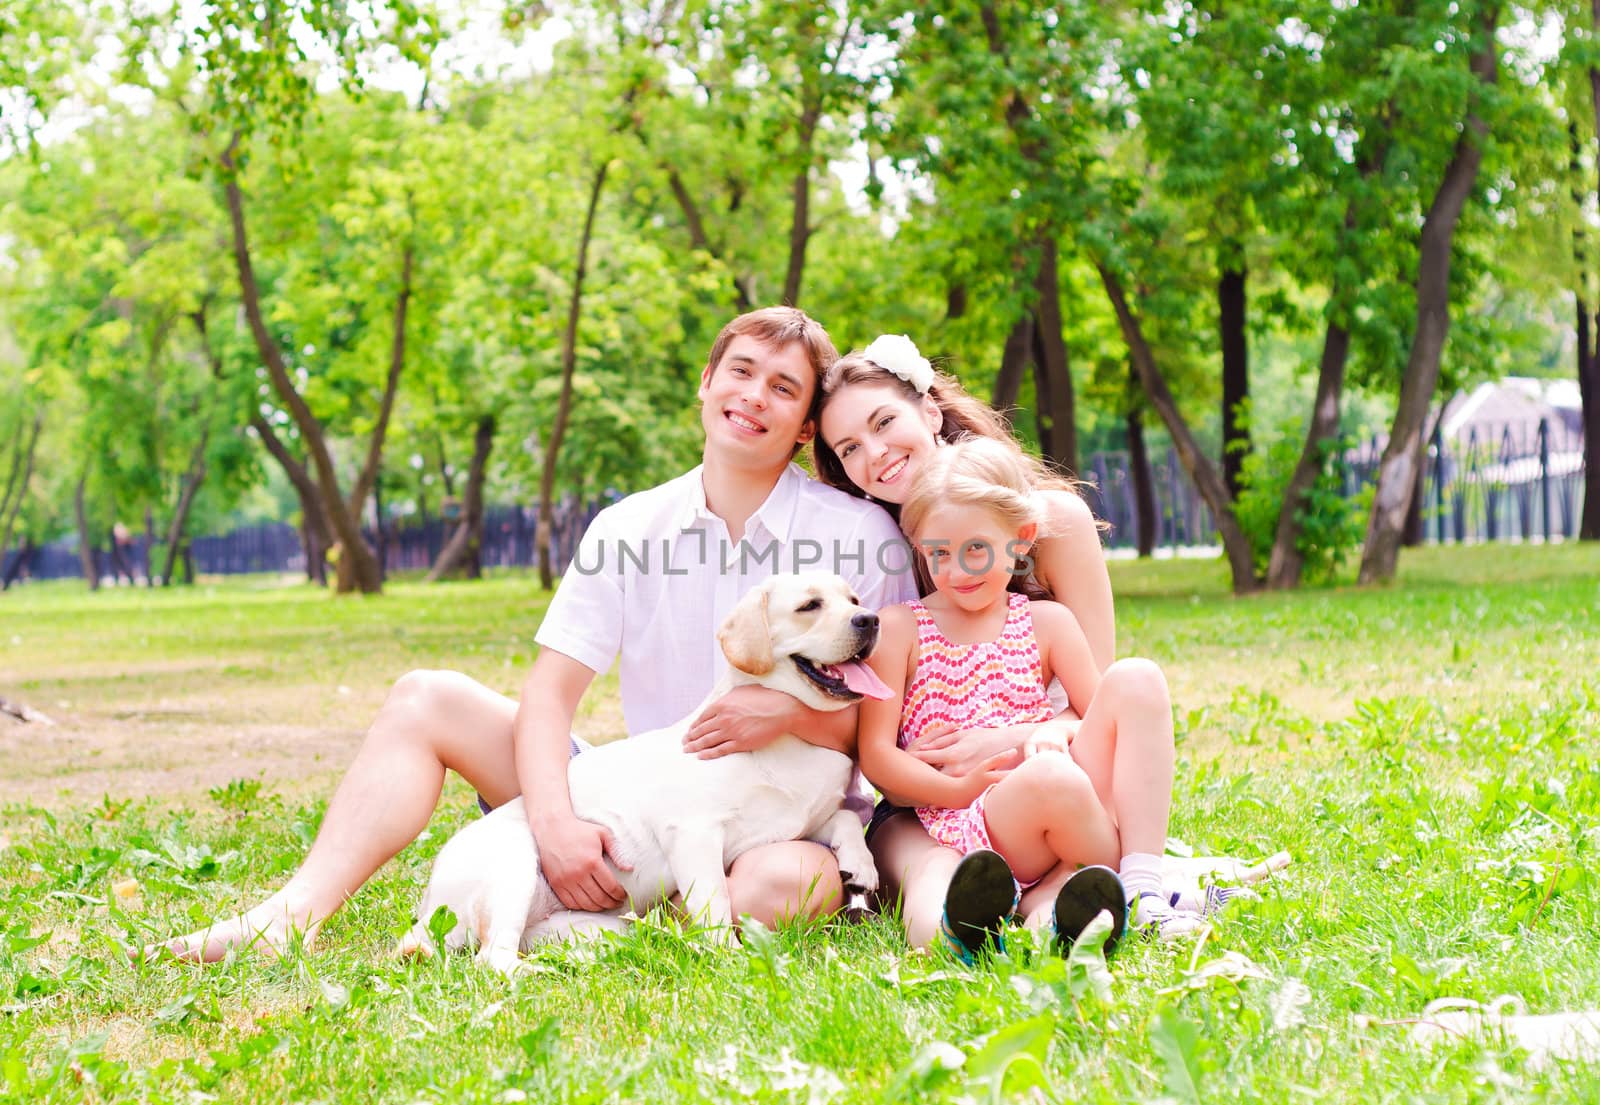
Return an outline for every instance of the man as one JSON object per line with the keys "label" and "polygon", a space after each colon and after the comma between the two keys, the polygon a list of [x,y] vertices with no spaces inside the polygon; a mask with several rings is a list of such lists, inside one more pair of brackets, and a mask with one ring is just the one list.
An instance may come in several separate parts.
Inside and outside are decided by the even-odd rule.
{"label": "man", "polygon": [[[704,463],[690,473],[607,508],[591,525],[536,634],[542,649],[524,683],[519,704],[455,672],[411,672],[396,683],[338,788],[307,858],[285,887],[246,913],[151,949],[211,962],[242,941],[279,951],[299,934],[309,942],[325,919],[424,828],[438,803],[447,769],[459,773],[493,807],[524,793],[544,875],[568,909],[603,910],[620,904],[624,896],[604,857],[610,841],[604,829],[574,816],[566,785],[571,725],[583,692],[618,656],[625,723],[630,733],[672,724],[701,702],[719,672],[714,630],[747,588],[776,572],[814,567],[840,571],[872,609],[915,597],[908,556],[897,527],[879,508],[809,480],[790,460],[815,432],[817,380],[837,354],[821,325],[794,308],[766,308],[738,317],[719,333],[700,381]],[[780,692],[745,686],[716,701],[690,726],[685,748],[706,757],[761,747],[785,732],[853,754],[857,711],[815,712]],[[842,896],[837,864],[825,847],[804,841],[769,845],[742,855],[728,874],[733,911],[765,922],[837,909]]]}

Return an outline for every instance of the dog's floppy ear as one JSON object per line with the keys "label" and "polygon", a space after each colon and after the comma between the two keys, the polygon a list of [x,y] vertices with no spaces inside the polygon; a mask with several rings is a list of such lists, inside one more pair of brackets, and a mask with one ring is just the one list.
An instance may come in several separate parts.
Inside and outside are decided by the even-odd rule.
{"label": "dog's floppy ear", "polygon": [[770,630],[767,616],[768,602],[768,588],[759,587],[752,590],[742,599],[724,622],[718,633],[718,641],[730,665],[745,674],[760,676],[770,673],[774,667]]}

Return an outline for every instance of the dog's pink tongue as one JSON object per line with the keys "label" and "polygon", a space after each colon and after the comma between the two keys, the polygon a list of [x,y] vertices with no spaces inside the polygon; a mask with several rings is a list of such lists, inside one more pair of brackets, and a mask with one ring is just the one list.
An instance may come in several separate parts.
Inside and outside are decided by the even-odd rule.
{"label": "dog's pink tongue", "polygon": [[858,661],[851,661],[834,666],[849,688],[854,692],[870,698],[881,700],[889,698],[892,693],[890,689],[865,662]]}

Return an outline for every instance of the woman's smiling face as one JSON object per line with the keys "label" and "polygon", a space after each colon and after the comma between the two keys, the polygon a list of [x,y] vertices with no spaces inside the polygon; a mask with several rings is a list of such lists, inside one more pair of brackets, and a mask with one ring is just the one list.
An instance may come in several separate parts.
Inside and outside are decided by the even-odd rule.
{"label": "woman's smiling face", "polygon": [[936,446],[936,432],[943,419],[936,405],[930,399],[913,400],[897,385],[861,383],[847,386],[828,397],[820,420],[822,439],[832,449],[850,480],[868,495],[885,503],[903,504],[918,467]]}

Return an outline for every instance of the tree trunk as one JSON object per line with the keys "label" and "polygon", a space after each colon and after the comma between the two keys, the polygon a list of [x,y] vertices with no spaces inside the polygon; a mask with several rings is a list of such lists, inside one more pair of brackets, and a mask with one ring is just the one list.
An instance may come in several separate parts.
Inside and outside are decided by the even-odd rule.
{"label": "tree trunk", "polygon": [[1030,364],[1034,349],[1033,330],[1035,325],[1032,312],[1023,310],[1019,315],[1006,339],[990,405],[1010,422],[1018,401],[1024,371]]}
{"label": "tree trunk", "polygon": [[1240,418],[1241,405],[1249,398],[1246,285],[1247,273],[1242,258],[1235,258],[1223,266],[1218,285],[1218,297],[1222,362],[1222,468],[1224,481],[1231,500],[1237,500],[1243,461],[1250,448],[1249,426]]}
{"label": "tree trunk", "polygon": [[[444,439],[442,433],[436,431],[436,448],[438,465],[446,496],[450,498],[455,498],[454,471],[447,458]],[[436,395],[435,400],[435,408],[439,407]]]}
{"label": "tree trunk", "polygon": [[37,548],[31,535],[25,533],[20,549],[4,567],[3,575],[0,575],[0,591],[8,590],[32,560]]}
{"label": "tree trunk", "polygon": [[[405,361],[406,323],[413,282],[414,248],[409,242],[402,252],[400,291],[397,296],[392,329],[391,356],[378,416],[369,440],[367,457],[350,494],[349,511],[358,520],[365,509],[365,502],[380,482],[383,447]],[[381,557],[379,562],[380,576],[383,567]],[[380,516],[378,530],[382,529]]]}
{"label": "tree trunk", "polygon": [[968,294],[966,284],[956,280],[948,285],[946,297],[946,314],[945,318],[946,322],[958,320],[965,316],[967,306]]}
{"label": "tree trunk", "polygon": [[34,464],[37,442],[42,428],[43,412],[35,414],[25,448],[22,435],[14,442],[13,457],[3,497],[0,497],[0,558],[9,547],[16,520],[26,499]]}
{"label": "tree trunk", "polygon": [[1129,362],[1129,404],[1126,416],[1129,462],[1129,474],[1134,493],[1137,533],[1137,555],[1141,558],[1151,558],[1156,544],[1158,523],[1153,484],[1153,477],[1144,436],[1143,423],[1142,393],[1136,368]]}
{"label": "tree trunk", "polygon": [[387,533],[384,523],[384,515],[380,479],[372,486],[371,495],[373,506],[374,532],[377,558],[381,580],[387,580],[387,566],[388,550]]}
{"label": "tree trunk", "polygon": [[210,431],[206,431],[192,454],[189,470],[186,474],[181,494],[166,536],[166,553],[161,575],[163,586],[171,586],[180,545],[183,541],[188,517],[198,490],[203,483],[206,473],[205,452]]}
{"label": "tree trunk", "polygon": [[[250,407],[248,424],[256,433],[271,456],[277,461],[294,488],[300,503],[302,519],[299,529],[305,560],[308,580],[320,586],[326,586],[326,553],[331,546],[330,527],[317,487],[301,462],[291,454],[272,426],[259,411],[259,404],[253,402]],[[213,349],[209,341],[205,304],[189,316],[200,336],[204,350],[211,363],[214,379],[224,379],[223,360]],[[163,573],[163,581],[171,579],[171,560],[169,555],[167,571]]]}
{"label": "tree trunk", "polygon": [[85,503],[85,497],[87,476],[83,474],[77,484],[74,498],[79,544],[80,560],[87,585],[91,591],[97,591],[100,586],[100,577],[96,554],[92,544]]}
{"label": "tree trunk", "polygon": [[1220,473],[1202,451],[1183,417],[1142,332],[1142,325],[1127,300],[1119,280],[1104,263],[1096,259],[1095,264],[1117,317],[1145,394],[1168,430],[1179,459],[1202,498],[1210,508],[1230,566],[1234,593],[1243,594],[1258,590],[1260,583],[1255,574],[1251,547],[1238,523]]}
{"label": "tree trunk", "polygon": [[792,186],[792,215],[789,242],[789,255],[785,278],[782,304],[798,308],[807,246],[812,232],[809,221],[809,162],[795,176]]}
{"label": "tree trunk", "polygon": [[1600,358],[1592,349],[1586,365],[1580,365],[1579,378],[1584,434],[1584,504],[1579,532],[1580,540],[1589,541],[1600,540]]}
{"label": "tree trunk", "polygon": [[[1361,583],[1390,580],[1395,572],[1405,524],[1425,458],[1424,428],[1437,384],[1442,353],[1449,327],[1449,277],[1455,228],[1476,180],[1488,127],[1471,108],[1426,217],[1420,235],[1415,331],[1390,436],[1379,465],[1377,485],[1359,575]],[[1485,87],[1496,82],[1495,10],[1490,9],[1479,32],[1484,40],[1469,62],[1470,70]]]}
{"label": "tree trunk", "polygon": [[[118,539],[118,526],[115,524],[107,529],[108,545],[108,557],[110,561],[114,585],[118,585],[124,577],[130,586],[136,584],[136,579],[126,551],[126,542]],[[124,527],[123,532],[127,532]]]}
{"label": "tree trunk", "polygon": [[[1267,586],[1286,590],[1300,585],[1305,562],[1297,546],[1304,526],[1300,516],[1307,496],[1314,485],[1324,460],[1322,443],[1337,434],[1341,420],[1342,392],[1351,340],[1349,329],[1340,319],[1345,306],[1342,288],[1336,281],[1327,301],[1328,322],[1319,366],[1317,391],[1304,445],[1281,504],[1269,561]],[[1377,120],[1358,152],[1357,164],[1363,188],[1347,202],[1342,226],[1346,242],[1359,233],[1362,207],[1371,200],[1365,184],[1383,170],[1393,142],[1386,125],[1394,116],[1393,102],[1386,102],[1373,116]]]}
{"label": "tree trunk", "polygon": [[1046,456],[1065,471],[1075,475],[1079,468],[1075,420],[1075,396],[1064,335],[1060,299],[1057,244],[1053,237],[1046,237],[1041,244],[1040,264],[1035,283],[1038,300],[1035,308],[1034,359],[1038,409],[1041,425],[1041,441]]}
{"label": "tree trunk", "polygon": [[562,382],[556,415],[546,442],[540,484],[540,498],[536,540],[541,586],[548,591],[554,587],[554,573],[549,550],[553,513],[553,497],[556,468],[572,401],[572,380],[575,368],[577,332],[581,309],[582,289],[595,216],[609,165],[606,161],[595,172],[584,225],[579,245],[562,346]]}
{"label": "tree trunk", "polygon": [[[354,590],[375,594],[382,589],[376,558],[361,534],[359,521],[341,495],[334,461],[323,428],[295,387],[276,342],[265,324],[249,246],[241,188],[234,156],[240,137],[237,133],[220,156],[242,304],[255,344],[278,396],[294,420],[309,453],[317,475],[318,495],[328,522],[341,547],[337,571],[337,588],[341,593]],[[403,339],[404,306],[409,294],[411,250],[406,248],[405,283],[397,313]]]}
{"label": "tree trunk", "polygon": [[[1580,355],[1578,371],[1584,433],[1584,505],[1579,528],[1579,539],[1589,541],[1600,540],[1600,353],[1593,345],[1600,342],[1600,324],[1594,331],[1589,355],[1586,360]],[[1590,67],[1589,72],[1593,109],[1597,128],[1600,128],[1600,68]],[[1600,32],[1600,0],[1591,0],[1591,32]],[[1581,317],[1586,313],[1585,297],[1581,296],[1578,308]],[[1595,163],[1600,173],[1600,153]]]}
{"label": "tree trunk", "polygon": [[146,587],[152,588],[156,587],[153,555],[156,542],[154,517],[152,508],[147,501],[144,511],[144,546],[143,550]]}
{"label": "tree trunk", "polygon": [[298,528],[305,564],[305,570],[308,581],[318,586],[326,586],[326,556],[330,546],[326,537],[326,530],[316,519],[319,503],[301,501],[301,522]]}
{"label": "tree trunk", "polygon": [[320,586],[326,586],[326,554],[331,547],[330,528],[318,489],[303,464],[293,456],[265,418],[253,409],[250,422],[270,454],[276,459],[289,479],[298,496],[302,514],[301,535],[308,579]]}
{"label": "tree trunk", "polygon": [[485,482],[487,461],[491,452],[496,425],[495,414],[485,414],[479,418],[475,432],[474,449],[466,487],[462,519],[440,553],[425,579],[428,583],[435,582],[459,568],[466,579],[479,580],[482,574],[481,556],[484,507],[483,487]]}
{"label": "tree trunk", "polygon": [[1267,574],[1267,587],[1278,589],[1290,589],[1298,586],[1303,575],[1304,559],[1297,546],[1303,526],[1299,516],[1325,462],[1325,442],[1336,439],[1340,428],[1343,383],[1350,343],[1349,330],[1330,319],[1326,330],[1324,347],[1319,365],[1318,385],[1304,445],[1286,490],[1279,514]]}
{"label": "tree trunk", "polygon": [[[659,165],[667,175],[669,187],[684,217],[692,248],[703,251],[726,268],[729,272],[736,307],[739,313],[746,313],[754,308],[754,300],[749,278],[735,273],[723,250],[716,246],[709,238],[697,203],[678,171],[663,160]],[[641,143],[645,143],[644,134],[635,128]]]}

